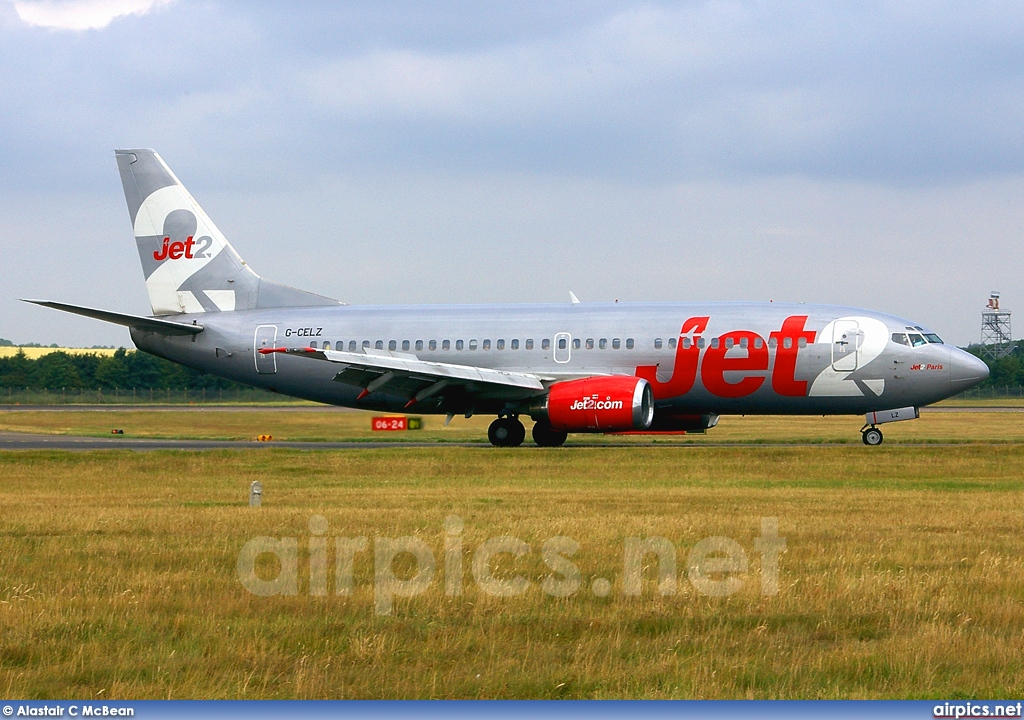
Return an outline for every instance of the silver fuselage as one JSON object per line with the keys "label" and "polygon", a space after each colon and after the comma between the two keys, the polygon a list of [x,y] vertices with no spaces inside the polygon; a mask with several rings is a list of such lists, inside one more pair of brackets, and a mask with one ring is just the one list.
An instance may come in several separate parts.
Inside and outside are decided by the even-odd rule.
{"label": "silver fuselage", "polygon": [[[331,306],[200,313],[175,317],[178,322],[202,324],[204,331],[194,336],[173,336],[132,328],[132,338],[140,349],[225,378],[291,396],[335,405],[396,412],[407,406],[409,395],[381,390],[359,400],[362,388],[336,381],[338,365],[279,354],[261,355],[260,348],[313,346],[383,355],[399,354],[427,361],[532,373],[552,381],[598,375],[642,375],[652,381],[657,412],[675,414],[851,414],[930,404],[958,393],[988,377],[987,367],[972,355],[947,344],[930,342],[916,347],[893,340],[893,335],[925,335],[916,323],[889,315],[839,306],[772,303],[585,303],[581,304],[392,306]],[[416,406],[419,413],[502,412],[510,398],[441,396]]]}

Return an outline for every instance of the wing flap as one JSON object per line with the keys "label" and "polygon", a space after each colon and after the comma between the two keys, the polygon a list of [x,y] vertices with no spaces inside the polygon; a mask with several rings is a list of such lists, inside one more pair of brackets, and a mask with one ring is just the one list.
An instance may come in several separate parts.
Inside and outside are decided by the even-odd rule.
{"label": "wing flap", "polygon": [[551,379],[533,374],[419,360],[413,355],[406,354],[345,352],[307,348],[266,348],[259,351],[266,354],[275,352],[331,362],[342,366],[333,380],[363,388],[365,394],[386,388],[388,392],[412,397],[442,382],[446,392],[456,391],[483,397],[496,397],[525,398],[541,393],[546,389],[544,381]]}

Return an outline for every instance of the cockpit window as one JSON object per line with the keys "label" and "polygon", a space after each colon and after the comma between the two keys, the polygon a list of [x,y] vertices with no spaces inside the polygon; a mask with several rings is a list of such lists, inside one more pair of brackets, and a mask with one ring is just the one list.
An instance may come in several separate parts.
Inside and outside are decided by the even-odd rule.
{"label": "cockpit window", "polygon": [[920,335],[912,332],[909,336],[910,342],[913,347],[921,346],[927,344],[927,341]]}
{"label": "cockpit window", "polygon": [[904,333],[893,333],[891,337],[892,341],[899,344],[909,346],[910,344],[906,334]]}
{"label": "cockpit window", "polygon": [[939,344],[943,344],[942,340],[937,334],[931,333],[925,333],[924,336],[926,340],[930,343]]}

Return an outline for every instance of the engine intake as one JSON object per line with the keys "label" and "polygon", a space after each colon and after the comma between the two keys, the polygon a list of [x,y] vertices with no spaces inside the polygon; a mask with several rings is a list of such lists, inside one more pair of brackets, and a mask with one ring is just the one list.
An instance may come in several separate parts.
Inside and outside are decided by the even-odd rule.
{"label": "engine intake", "polygon": [[653,394],[649,381],[633,376],[598,376],[554,383],[539,406],[531,409],[531,415],[535,418],[547,418],[553,430],[568,432],[611,432],[635,430],[644,430],[650,427],[654,416]]}

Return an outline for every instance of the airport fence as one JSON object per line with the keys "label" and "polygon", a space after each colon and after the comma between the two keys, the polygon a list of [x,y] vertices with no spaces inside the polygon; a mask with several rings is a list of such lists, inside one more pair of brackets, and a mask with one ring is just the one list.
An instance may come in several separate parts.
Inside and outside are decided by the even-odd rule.
{"label": "airport fence", "polygon": [[1008,386],[993,386],[989,387],[973,388],[957,395],[950,399],[954,400],[995,400],[1024,399],[1024,386]]}
{"label": "airport fence", "polygon": [[273,404],[294,403],[298,400],[280,394],[253,388],[208,389],[100,388],[91,389],[75,388],[8,388],[0,388],[0,405],[182,405],[205,404]]}

